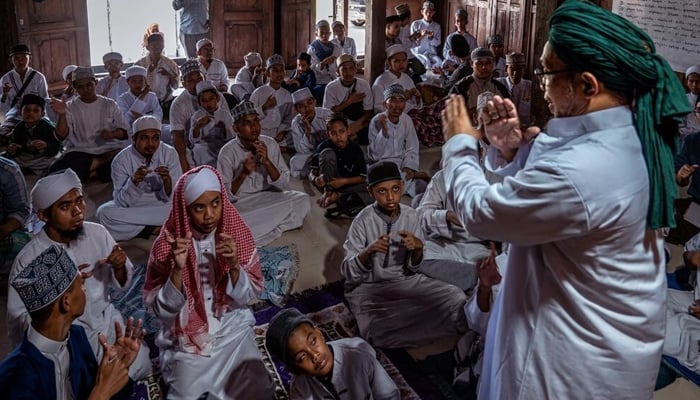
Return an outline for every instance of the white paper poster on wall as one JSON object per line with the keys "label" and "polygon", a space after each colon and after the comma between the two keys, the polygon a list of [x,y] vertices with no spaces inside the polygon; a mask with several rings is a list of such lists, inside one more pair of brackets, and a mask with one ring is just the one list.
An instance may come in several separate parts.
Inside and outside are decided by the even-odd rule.
{"label": "white paper poster on wall", "polygon": [[613,0],[612,12],[627,18],[649,34],[655,43],[657,52],[665,57],[674,70],[683,72],[691,65],[700,64],[700,0]]}

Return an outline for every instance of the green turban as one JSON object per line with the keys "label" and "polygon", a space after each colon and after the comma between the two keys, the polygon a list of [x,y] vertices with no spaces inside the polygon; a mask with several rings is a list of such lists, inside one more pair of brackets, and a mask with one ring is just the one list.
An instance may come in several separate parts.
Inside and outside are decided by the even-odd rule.
{"label": "green turban", "polygon": [[579,72],[590,72],[609,89],[625,95],[631,101],[637,132],[640,139],[650,180],[650,198],[647,221],[650,228],[674,227],[674,201],[678,192],[675,180],[674,156],[676,152],[678,136],[678,125],[690,110],[682,85],[665,59],[656,53],[653,41],[646,33],[629,21],[588,1],[580,0],[567,0],[554,12],[549,21],[550,28],[549,42],[557,56],[570,67]]}

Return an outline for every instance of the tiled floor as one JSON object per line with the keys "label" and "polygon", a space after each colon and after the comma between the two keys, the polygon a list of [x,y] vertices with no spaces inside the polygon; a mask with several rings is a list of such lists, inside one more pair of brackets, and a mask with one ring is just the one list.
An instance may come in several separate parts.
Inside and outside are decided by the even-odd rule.
{"label": "tiled floor", "polygon": [[[340,266],[343,256],[342,246],[351,221],[347,219],[329,221],[324,218],[322,209],[314,205],[311,210],[302,229],[285,233],[282,237],[271,244],[275,245],[293,244],[297,246],[300,257],[300,272],[293,289],[296,292],[341,279]],[[687,381],[680,379],[654,395],[654,400],[700,400],[700,388]],[[87,215],[92,217],[97,206],[111,197],[111,186],[103,184],[90,184],[85,190],[88,200]],[[146,264],[151,240],[137,239],[123,245],[134,264]],[[434,172],[440,156],[440,149],[423,149],[421,153],[421,169]],[[413,352],[414,357],[421,358],[429,354],[446,350],[452,345],[448,340]],[[306,182],[292,180],[292,188],[312,195],[314,202],[320,195]],[[0,326],[5,326],[6,308],[7,297],[4,290],[0,290]],[[0,358],[11,350],[4,334],[0,334]],[[682,249],[674,248],[674,263],[678,258]],[[35,178],[29,177],[30,188]]]}

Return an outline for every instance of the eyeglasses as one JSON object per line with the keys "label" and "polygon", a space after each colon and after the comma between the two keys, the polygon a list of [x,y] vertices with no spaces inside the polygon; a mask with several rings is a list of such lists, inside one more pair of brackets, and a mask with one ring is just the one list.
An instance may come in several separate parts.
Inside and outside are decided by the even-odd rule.
{"label": "eyeglasses", "polygon": [[564,73],[575,72],[575,69],[570,68],[552,71],[545,71],[541,68],[543,67],[539,67],[534,70],[533,74],[539,79],[540,83],[540,84],[544,84],[545,78],[546,77],[552,75],[554,75]]}

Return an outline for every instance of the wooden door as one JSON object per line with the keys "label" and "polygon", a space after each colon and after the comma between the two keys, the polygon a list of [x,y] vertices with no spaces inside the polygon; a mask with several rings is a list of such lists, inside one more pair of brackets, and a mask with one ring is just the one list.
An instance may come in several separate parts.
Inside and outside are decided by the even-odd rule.
{"label": "wooden door", "polygon": [[244,65],[244,55],[250,52],[259,52],[264,60],[273,53],[274,45],[274,5],[272,0],[217,0],[211,2],[210,13],[211,36],[217,51],[216,56],[226,63],[230,76],[234,76],[238,69]]}
{"label": "wooden door", "polygon": [[287,64],[287,68],[295,68],[297,55],[301,52],[306,52],[310,43],[315,39],[315,2],[312,0],[281,0],[278,13],[280,21],[280,52]]}
{"label": "wooden door", "polygon": [[527,49],[528,38],[524,37],[524,29],[526,20],[524,10],[524,4],[527,0],[452,0],[450,10],[452,14],[456,8],[461,6],[466,9],[469,15],[468,31],[476,37],[478,45],[486,47],[488,36],[498,33],[504,37],[505,53],[513,51],[522,52]]}
{"label": "wooden door", "polygon": [[87,7],[86,0],[71,0],[36,2],[29,0],[16,0],[17,25],[19,32],[19,41],[27,44],[32,52],[31,66],[44,74],[51,89],[59,88],[63,82],[61,74],[64,67],[69,64],[90,65],[90,57],[87,20]]}

